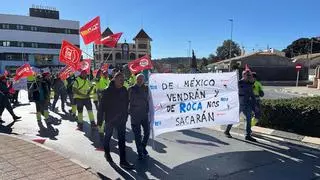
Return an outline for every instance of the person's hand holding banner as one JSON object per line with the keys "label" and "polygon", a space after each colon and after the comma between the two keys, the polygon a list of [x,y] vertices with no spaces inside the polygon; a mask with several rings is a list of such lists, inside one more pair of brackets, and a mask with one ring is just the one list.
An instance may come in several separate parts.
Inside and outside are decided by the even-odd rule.
{"label": "person's hand holding banner", "polygon": [[86,45],[97,40],[100,40],[101,38],[100,18],[100,17],[98,16],[80,28],[80,34],[83,39],[85,45]]}
{"label": "person's hand holding banner", "polygon": [[152,69],[153,67],[151,60],[148,55],[146,55],[138,59],[132,61],[128,63],[128,66],[129,70],[133,73],[131,74],[136,74],[144,70]]}
{"label": "person's hand holding banner", "polygon": [[63,40],[60,52],[59,59],[61,62],[74,68],[75,69],[76,69],[78,64],[80,60],[82,51],[77,47],[65,40]]}
{"label": "person's hand holding banner", "polygon": [[22,78],[25,77],[32,76],[33,74],[33,72],[30,65],[28,64],[24,64],[24,65],[20,67],[16,70],[16,74],[14,78],[15,81],[17,81]]}

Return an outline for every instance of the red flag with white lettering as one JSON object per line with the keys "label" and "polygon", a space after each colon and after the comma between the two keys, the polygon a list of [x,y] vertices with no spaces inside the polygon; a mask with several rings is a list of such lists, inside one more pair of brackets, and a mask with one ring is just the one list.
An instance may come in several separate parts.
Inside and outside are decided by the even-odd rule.
{"label": "red flag with white lettering", "polygon": [[32,76],[33,74],[33,72],[31,66],[28,64],[24,64],[24,65],[20,67],[16,70],[16,74],[14,78],[15,81],[17,81],[22,78],[25,77]]}
{"label": "red flag with white lettering", "polygon": [[85,45],[86,45],[97,40],[101,39],[101,34],[100,21],[100,17],[98,16],[80,28],[80,34],[83,40]]}
{"label": "red flag with white lettering", "polygon": [[66,80],[69,76],[75,72],[74,68],[70,66],[66,66],[60,71],[59,76],[61,80]]}
{"label": "red flag with white lettering", "polygon": [[83,71],[84,70],[88,73],[86,74],[90,74],[91,66],[91,59],[85,59],[79,63],[77,67],[78,72],[79,71]]}
{"label": "red flag with white lettering", "polygon": [[71,66],[76,69],[78,63],[79,63],[81,56],[82,51],[76,46],[65,40],[63,40],[60,52],[59,59],[61,62],[66,64],[67,65]]}
{"label": "red flag with white lettering", "polygon": [[117,34],[113,34],[108,36],[104,38],[102,38],[99,40],[95,41],[95,44],[103,45],[114,48],[117,44],[123,33],[115,33]]}
{"label": "red flag with white lettering", "polygon": [[134,74],[136,74],[144,70],[150,69],[154,68],[153,67],[150,57],[147,55],[144,56],[138,59],[132,61],[128,63],[129,70]]}

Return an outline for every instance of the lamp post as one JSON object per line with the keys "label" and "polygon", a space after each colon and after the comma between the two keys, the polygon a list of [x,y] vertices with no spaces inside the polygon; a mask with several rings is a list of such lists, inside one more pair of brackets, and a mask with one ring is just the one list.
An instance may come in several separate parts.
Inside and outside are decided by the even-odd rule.
{"label": "lamp post", "polygon": [[229,19],[229,20],[231,23],[231,33],[230,37],[229,50],[229,62],[230,60],[229,64],[229,73],[231,70],[231,60],[230,59],[232,58],[232,54],[231,56],[232,52],[232,43],[233,29],[233,19]]}
{"label": "lamp post", "polygon": [[229,19],[229,20],[231,23],[231,30],[230,34],[231,32],[230,38],[229,53],[229,58],[230,60],[232,56],[231,55],[232,49],[232,45],[233,31],[233,19]]}

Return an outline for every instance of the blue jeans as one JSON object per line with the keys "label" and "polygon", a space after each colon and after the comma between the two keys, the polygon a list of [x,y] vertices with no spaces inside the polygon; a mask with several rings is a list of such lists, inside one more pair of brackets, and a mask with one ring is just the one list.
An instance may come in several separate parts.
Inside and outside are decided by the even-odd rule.
{"label": "blue jeans", "polygon": [[[251,116],[252,111],[252,107],[250,106],[240,106],[240,113],[243,112],[246,118],[246,136],[251,136],[252,131],[251,128],[251,124],[252,114]],[[229,133],[232,127],[232,124],[229,124],[226,129],[225,132],[225,133]]]}

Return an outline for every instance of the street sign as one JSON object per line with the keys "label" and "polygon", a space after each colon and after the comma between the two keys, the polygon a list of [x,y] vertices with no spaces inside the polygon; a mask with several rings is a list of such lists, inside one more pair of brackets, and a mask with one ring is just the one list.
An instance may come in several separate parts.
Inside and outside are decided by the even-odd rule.
{"label": "street sign", "polygon": [[298,86],[299,80],[300,70],[301,70],[303,66],[300,64],[296,64],[295,69],[296,67],[297,73],[296,86],[297,88]]}
{"label": "street sign", "polygon": [[297,69],[295,70],[299,70],[298,71],[302,69],[302,65],[300,64],[296,64],[295,68]]}

